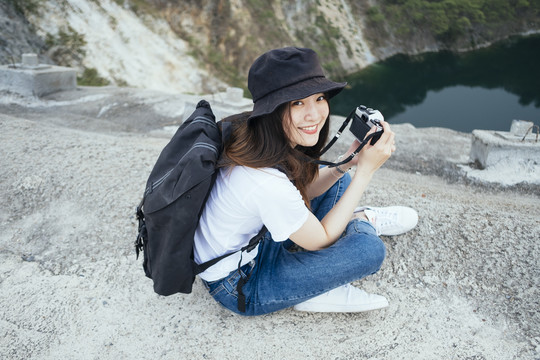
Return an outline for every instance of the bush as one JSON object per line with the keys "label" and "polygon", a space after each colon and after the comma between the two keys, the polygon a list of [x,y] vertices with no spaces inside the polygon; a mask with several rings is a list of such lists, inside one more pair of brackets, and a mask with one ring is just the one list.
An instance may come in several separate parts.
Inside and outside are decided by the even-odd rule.
{"label": "bush", "polygon": [[24,16],[31,14],[36,13],[42,0],[7,0],[7,2],[12,4],[13,8],[19,13]]}
{"label": "bush", "polygon": [[[394,28],[397,34],[405,35],[418,29],[423,29],[430,32],[440,39],[451,41],[466,34],[474,28],[481,25],[491,29],[502,26],[506,26],[508,22],[517,21],[528,15],[534,21],[540,13],[540,1],[534,0],[442,0],[438,1],[428,0],[380,0],[380,11],[389,25]],[[373,7],[368,10],[368,18],[374,21],[381,18]]]}
{"label": "bush", "polygon": [[77,77],[77,84],[83,86],[105,86],[110,84],[110,83],[107,79],[100,77],[96,69],[94,68],[85,68],[82,75]]}
{"label": "bush", "polygon": [[72,27],[68,26],[59,29],[58,33],[56,35],[46,34],[45,44],[49,56],[56,64],[64,66],[78,66],[84,57],[86,53],[85,49],[86,43],[84,36],[78,33]]}

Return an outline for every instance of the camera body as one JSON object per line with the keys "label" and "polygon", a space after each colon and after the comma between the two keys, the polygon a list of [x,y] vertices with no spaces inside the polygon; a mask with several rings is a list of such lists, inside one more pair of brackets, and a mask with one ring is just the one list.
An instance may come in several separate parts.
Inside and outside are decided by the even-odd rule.
{"label": "camera body", "polygon": [[354,113],[350,130],[355,136],[361,142],[365,137],[367,133],[371,128],[376,127],[376,133],[372,138],[370,144],[375,144],[383,133],[383,129],[380,122],[385,119],[384,118],[380,111],[369,108],[363,105],[358,106]]}

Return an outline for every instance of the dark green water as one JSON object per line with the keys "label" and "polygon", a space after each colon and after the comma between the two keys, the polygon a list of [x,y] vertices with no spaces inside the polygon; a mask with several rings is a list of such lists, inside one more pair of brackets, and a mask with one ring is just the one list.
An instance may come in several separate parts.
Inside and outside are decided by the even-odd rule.
{"label": "dark green water", "polygon": [[447,52],[429,53],[417,56],[398,55],[379,63],[370,66],[358,73],[347,78],[349,85],[341,94],[332,100],[331,104],[333,113],[345,116],[356,106],[362,104],[379,109],[390,123],[411,123],[417,127],[444,127],[468,133],[474,129],[509,130],[512,119],[528,120],[540,125],[540,35],[508,39],[484,49],[458,54]]}

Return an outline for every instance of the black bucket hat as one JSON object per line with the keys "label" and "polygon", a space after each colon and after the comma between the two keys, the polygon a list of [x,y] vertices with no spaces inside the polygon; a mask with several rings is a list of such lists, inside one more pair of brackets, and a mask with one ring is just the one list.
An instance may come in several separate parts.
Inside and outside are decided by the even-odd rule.
{"label": "black bucket hat", "polygon": [[346,82],[340,83],[334,82],[326,78],[315,51],[305,48],[288,47],[269,51],[257,58],[250,68],[248,78],[248,88],[251,93],[254,104],[253,112],[250,119],[271,113],[281,104],[291,101],[305,98],[317,93],[326,93],[329,99],[337,94],[346,86]]}

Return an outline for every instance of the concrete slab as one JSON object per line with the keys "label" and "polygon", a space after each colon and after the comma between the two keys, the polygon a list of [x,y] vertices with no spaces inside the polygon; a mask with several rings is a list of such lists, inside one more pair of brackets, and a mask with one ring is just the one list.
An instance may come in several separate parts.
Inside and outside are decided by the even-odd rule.
{"label": "concrete slab", "polygon": [[34,96],[39,97],[59,91],[75,89],[77,85],[76,80],[76,70],[71,68],[51,65],[39,64],[35,54],[23,54],[22,63],[0,66],[0,91],[7,91],[25,96]]}
{"label": "concrete slab", "polygon": [[537,141],[536,134],[529,133],[525,138],[523,134],[519,135],[509,132],[482,130],[474,130],[472,134],[473,136],[470,156],[472,161],[476,161],[483,168],[494,166],[502,162],[514,159],[520,159],[529,162],[540,164],[540,141]]}

